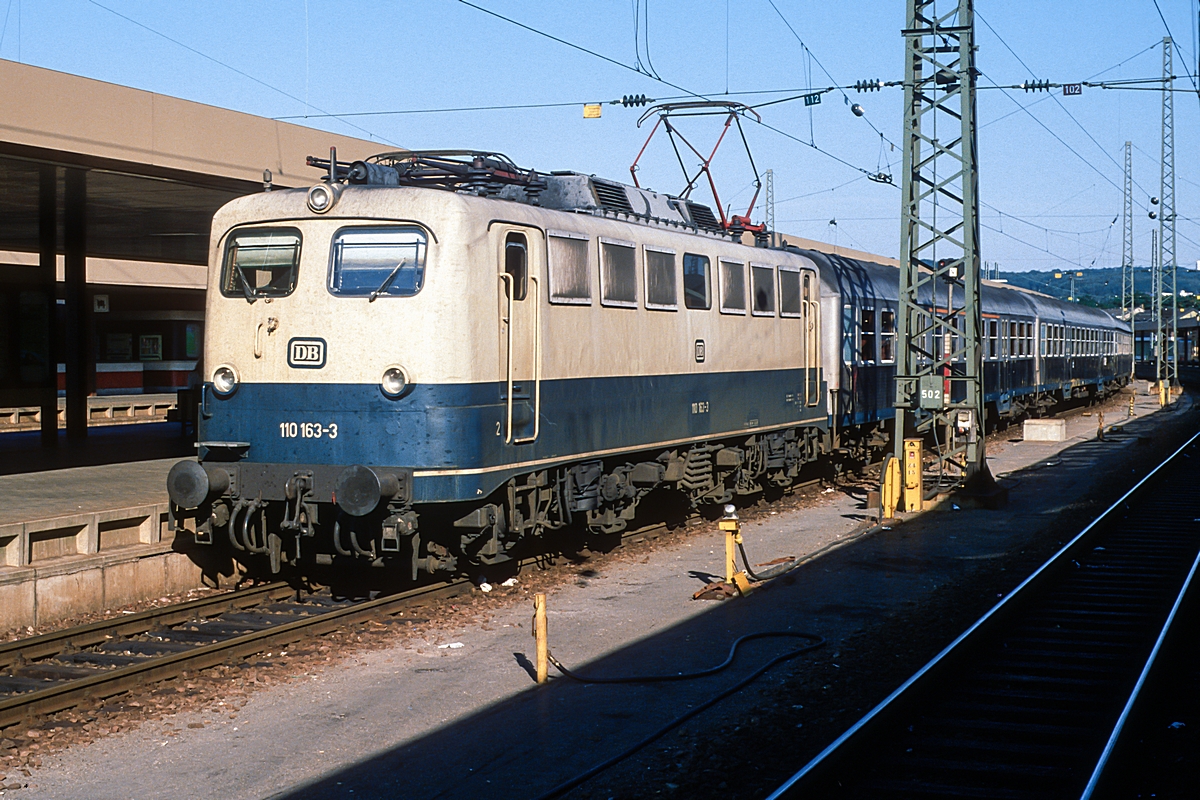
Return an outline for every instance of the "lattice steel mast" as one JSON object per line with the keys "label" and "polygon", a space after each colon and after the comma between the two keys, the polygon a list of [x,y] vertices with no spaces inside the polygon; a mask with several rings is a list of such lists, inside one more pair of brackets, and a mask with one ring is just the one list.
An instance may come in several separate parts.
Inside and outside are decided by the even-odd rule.
{"label": "lattice steel mast", "polygon": [[1178,327],[1177,277],[1175,215],[1175,189],[1173,115],[1173,77],[1172,39],[1168,36],[1163,39],[1162,135],[1159,235],[1159,268],[1161,272],[1159,294],[1159,304],[1163,293],[1169,291],[1171,298],[1171,324],[1168,338],[1163,341],[1163,357],[1166,361],[1166,372],[1159,376],[1159,380],[1168,380],[1171,386],[1178,385],[1177,331]]}
{"label": "lattice steel mast", "polygon": [[976,85],[973,0],[907,0],[904,142],[902,186],[899,339],[896,387],[896,455],[903,459],[903,438],[914,433],[934,436],[939,475],[953,478],[955,484],[986,476],[982,371],[976,108]]}
{"label": "lattice steel mast", "polygon": [[1163,285],[1161,259],[1162,253],[1160,245],[1159,230],[1151,230],[1151,275],[1152,281],[1154,334],[1153,351],[1155,362],[1155,383],[1160,383],[1166,378],[1166,368],[1165,363],[1166,351],[1163,306]]}

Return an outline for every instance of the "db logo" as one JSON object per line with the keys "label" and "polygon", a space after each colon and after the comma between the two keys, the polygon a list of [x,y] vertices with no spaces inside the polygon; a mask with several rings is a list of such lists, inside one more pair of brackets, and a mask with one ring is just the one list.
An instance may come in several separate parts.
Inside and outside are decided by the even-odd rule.
{"label": "db logo", "polygon": [[288,365],[294,368],[317,369],[325,367],[326,357],[326,341],[319,338],[292,338],[288,344]]}

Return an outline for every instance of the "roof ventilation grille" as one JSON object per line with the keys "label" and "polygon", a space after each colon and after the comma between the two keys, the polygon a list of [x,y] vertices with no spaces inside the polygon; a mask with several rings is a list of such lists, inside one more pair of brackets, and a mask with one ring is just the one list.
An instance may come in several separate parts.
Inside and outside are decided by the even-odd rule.
{"label": "roof ventilation grille", "polygon": [[633,209],[627,196],[624,186],[593,179],[593,188],[601,207],[608,211],[628,213],[633,213]]}
{"label": "roof ventilation grille", "polygon": [[705,229],[718,231],[722,229],[711,209],[707,206],[702,204],[687,201],[687,206],[689,214],[694,224],[699,227]]}

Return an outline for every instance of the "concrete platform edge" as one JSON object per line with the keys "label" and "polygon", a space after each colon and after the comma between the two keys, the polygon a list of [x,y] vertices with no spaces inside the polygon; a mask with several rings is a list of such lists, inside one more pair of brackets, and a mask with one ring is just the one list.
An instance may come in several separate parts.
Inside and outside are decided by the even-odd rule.
{"label": "concrete platform edge", "polygon": [[167,504],[153,504],[0,525],[0,629],[45,625],[82,614],[93,613],[202,586],[202,569],[185,554],[176,551],[166,530]]}

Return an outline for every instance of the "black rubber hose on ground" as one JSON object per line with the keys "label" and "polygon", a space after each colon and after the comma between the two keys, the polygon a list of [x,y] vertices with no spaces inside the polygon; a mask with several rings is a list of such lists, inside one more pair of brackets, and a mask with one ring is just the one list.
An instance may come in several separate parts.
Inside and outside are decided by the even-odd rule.
{"label": "black rubber hose on ground", "polygon": [[651,744],[679,726],[744,688],[777,664],[824,645],[825,638],[811,633],[787,631],[769,631],[750,634],[740,637],[732,643],[729,655],[721,664],[698,672],[656,676],[633,676],[613,678],[586,678],[572,673],[550,654],[549,659],[566,677],[583,683],[602,684],[621,684],[663,682],[695,679],[716,673],[731,665],[741,644],[750,640],[773,637],[789,637],[805,639],[809,643],[773,658],[748,676],[705,702],[688,711],[620,753],[598,764],[538,796],[535,800],[550,800],[561,796]]}

